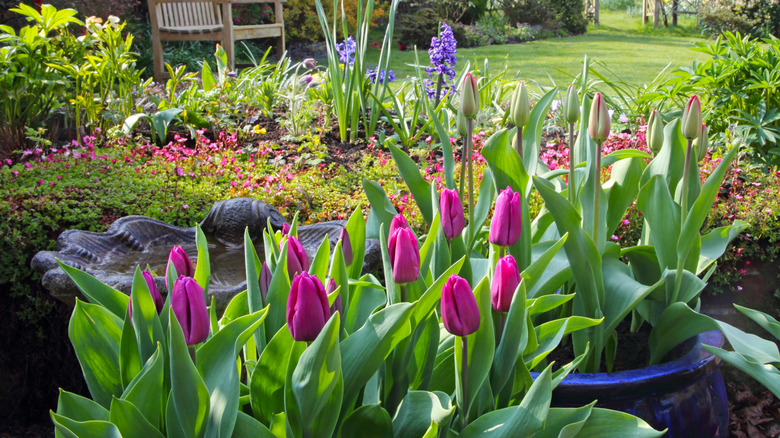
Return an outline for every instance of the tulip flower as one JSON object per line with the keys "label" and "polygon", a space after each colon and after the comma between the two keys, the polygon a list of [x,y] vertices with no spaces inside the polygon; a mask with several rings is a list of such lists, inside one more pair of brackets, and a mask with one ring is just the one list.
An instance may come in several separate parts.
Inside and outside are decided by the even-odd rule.
{"label": "tulip flower", "polygon": [[353,253],[351,244],[349,234],[345,226],[340,232],[339,239],[342,243],[342,252],[346,266],[352,265],[353,257]]}
{"label": "tulip flower", "polygon": [[[148,270],[143,270],[142,273],[154,302],[158,315],[162,310],[164,305],[164,301],[161,295],[157,286],[153,274]],[[128,310],[129,316],[132,320],[132,300],[130,300],[128,306]]]}
{"label": "tulip flower", "polygon": [[521,280],[519,269],[513,256],[508,255],[499,259],[496,266],[491,288],[491,301],[493,309],[499,312],[508,312],[510,308],[515,291]]}
{"label": "tulip flower", "polygon": [[419,275],[420,267],[420,258],[418,242],[412,230],[408,228],[397,228],[389,238],[388,243],[388,249],[392,270],[393,280],[399,284],[404,284],[416,281]]}
{"label": "tulip flower", "polygon": [[647,128],[646,135],[647,143],[653,153],[658,154],[662,147],[664,139],[664,128],[662,118],[657,110],[653,110],[650,115]]}
{"label": "tulip flower", "polygon": [[304,272],[294,277],[288,299],[286,313],[286,320],[290,333],[295,340],[309,342],[315,340],[330,316],[327,296],[323,284],[316,276]]}
{"label": "tulip flower", "polygon": [[522,207],[519,193],[515,193],[509,186],[506,189],[501,191],[497,199],[494,214],[491,223],[489,235],[489,241],[494,244],[504,247],[514,245],[519,240],[522,229]]}
{"label": "tulip flower", "polygon": [[520,128],[524,127],[528,123],[530,115],[530,104],[526,87],[523,81],[520,81],[513,93],[510,108],[510,119],[514,125]]}
{"label": "tulip flower", "polygon": [[281,229],[282,235],[288,235],[290,230],[291,230],[291,226],[289,224],[285,223],[284,222]]}
{"label": "tulip flower", "polygon": [[289,276],[292,277],[296,274],[308,271],[310,265],[307,253],[298,239],[292,236],[288,236],[287,239],[288,244],[287,261],[287,265]]}
{"label": "tulip flower", "polygon": [[170,252],[166,269],[166,280],[169,274],[168,274],[172,267],[175,269],[175,277],[183,276],[192,277],[194,274],[194,270],[191,261],[181,246],[174,246]]}
{"label": "tulip flower", "polygon": [[267,263],[264,261],[262,265],[261,271],[259,275],[259,285],[263,302],[265,303],[270,286],[271,281],[273,275]]}
{"label": "tulip flower", "polygon": [[480,109],[480,98],[476,79],[469,73],[467,73],[464,78],[461,93],[461,105],[460,107],[466,119],[471,120],[475,119]]}
{"label": "tulip flower", "polygon": [[[343,314],[341,294],[337,295],[333,305],[329,307],[331,315],[337,311]],[[325,292],[327,296],[335,292],[338,286],[333,278],[330,278],[328,285]]]}
{"label": "tulip flower", "polygon": [[701,133],[699,137],[693,142],[697,155],[698,161],[701,161],[705,158],[708,151],[709,143],[709,139],[708,137],[709,133],[709,129],[706,124],[703,123],[701,127]]}
{"label": "tulip flower", "polygon": [[591,107],[589,121],[589,133],[592,140],[599,144],[603,143],[608,138],[610,131],[610,117],[603,97],[601,93],[597,92],[594,97]]}
{"label": "tulip flower", "polygon": [[693,95],[687,103],[683,113],[681,125],[682,134],[687,140],[691,141],[699,137],[701,133],[702,117],[702,111],[700,101],[697,95]]}
{"label": "tulip flower", "polygon": [[480,327],[480,315],[476,300],[467,281],[454,273],[443,286],[441,296],[441,307],[442,319],[445,329],[450,333],[457,336],[466,336],[475,332]]}
{"label": "tulip flower", "polygon": [[465,224],[465,218],[462,204],[460,199],[456,190],[452,189],[444,189],[440,198],[440,205],[441,221],[444,234],[447,239],[452,239],[460,235],[464,228]]}
{"label": "tulip flower", "polygon": [[562,114],[567,122],[570,124],[576,124],[580,117],[580,109],[577,89],[574,85],[570,85],[567,90],[566,94],[563,101],[563,107]]}
{"label": "tulip flower", "polygon": [[182,328],[187,345],[191,346],[203,342],[208,338],[210,326],[209,325],[209,318],[204,295],[204,291],[198,283],[192,278],[182,276],[177,279],[174,284],[171,299],[171,308]]}
{"label": "tulip flower", "polygon": [[394,216],[391,222],[388,235],[392,235],[396,229],[400,228],[404,228],[409,229],[410,227],[406,219],[402,214],[397,214],[399,215]]}

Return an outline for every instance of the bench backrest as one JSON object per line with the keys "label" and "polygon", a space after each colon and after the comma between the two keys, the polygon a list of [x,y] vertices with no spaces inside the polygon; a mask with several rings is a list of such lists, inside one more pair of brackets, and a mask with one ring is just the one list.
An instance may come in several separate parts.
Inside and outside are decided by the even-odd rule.
{"label": "bench backrest", "polygon": [[219,25],[222,25],[222,15],[219,10],[220,6],[218,2],[202,1],[194,1],[192,2],[186,2],[164,3],[158,4],[158,22],[161,27],[172,28],[188,28]]}

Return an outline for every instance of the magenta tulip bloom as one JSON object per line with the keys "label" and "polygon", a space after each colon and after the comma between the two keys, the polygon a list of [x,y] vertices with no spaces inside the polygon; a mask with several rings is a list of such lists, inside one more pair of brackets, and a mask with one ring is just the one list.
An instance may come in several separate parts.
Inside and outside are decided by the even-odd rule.
{"label": "magenta tulip bloom", "polygon": [[265,302],[273,275],[270,270],[268,264],[264,261],[262,265],[261,271],[259,275],[259,285],[263,302]]}
{"label": "magenta tulip bloom", "polygon": [[444,189],[440,198],[440,205],[441,221],[444,234],[447,239],[453,239],[461,234],[465,225],[465,219],[463,207],[456,190],[452,189]]}
{"label": "magenta tulip bloom", "polygon": [[301,243],[296,237],[288,236],[287,241],[288,241],[287,264],[289,276],[292,278],[295,274],[308,271],[310,265],[309,262],[308,256]]}
{"label": "magenta tulip bloom", "polygon": [[491,287],[491,301],[493,309],[500,312],[505,312],[509,311],[515,291],[521,280],[519,269],[513,256],[508,255],[499,259],[497,263]]}
{"label": "magenta tulip bloom", "polygon": [[210,329],[209,322],[209,318],[204,295],[204,291],[201,287],[193,278],[181,276],[174,283],[171,299],[171,307],[182,328],[187,345],[194,345],[203,342],[208,338]]}
{"label": "magenta tulip bloom", "polygon": [[290,230],[291,230],[291,226],[289,224],[285,223],[284,222],[281,229],[282,235],[288,235]]}
{"label": "magenta tulip bloom", "polygon": [[[336,312],[343,313],[342,305],[341,294],[339,293],[336,298],[333,305],[330,308],[331,315]],[[328,296],[337,290],[338,286],[333,278],[330,278],[328,285],[326,289],[326,294]]]}
{"label": "magenta tulip bloom", "polygon": [[466,336],[475,332],[480,327],[480,315],[476,300],[468,283],[465,279],[453,274],[447,281],[442,288],[441,301],[441,307],[442,319],[445,329],[452,334],[458,336]]}
{"label": "magenta tulip bloom", "polygon": [[347,266],[351,265],[353,260],[353,253],[348,231],[344,226],[340,233],[339,239],[342,243],[342,252],[345,262]]}
{"label": "magenta tulip bloom", "polygon": [[419,275],[420,267],[420,258],[418,242],[413,232],[407,228],[397,228],[388,240],[388,248],[392,269],[392,273],[394,281],[399,284],[411,283],[416,281]]}
{"label": "magenta tulip bloom", "polygon": [[489,241],[494,244],[504,247],[511,246],[518,242],[522,231],[522,207],[519,193],[515,193],[509,186],[505,190],[501,191],[497,199],[494,214],[491,223],[489,235]]}
{"label": "magenta tulip bloom", "polygon": [[609,136],[610,130],[610,117],[603,97],[601,93],[597,92],[594,97],[590,112],[588,129],[591,139],[595,142],[599,144],[603,143]]}
{"label": "magenta tulip bloom", "polygon": [[[143,270],[142,274],[146,282],[155,305],[158,314],[160,314],[164,305],[164,301],[160,293],[152,274],[149,270]],[[132,320],[132,300],[130,300],[128,306],[128,310],[129,316]]]}
{"label": "magenta tulip bloom", "polygon": [[193,277],[194,273],[193,265],[183,248],[179,246],[174,246],[170,253],[166,270],[166,282],[167,280],[169,271],[171,270],[171,267],[175,268],[175,277],[177,278],[181,276]]}
{"label": "magenta tulip bloom", "polygon": [[391,222],[389,230],[388,236],[392,235],[396,229],[401,228],[410,229],[408,222],[402,214],[397,214],[399,215],[394,216]]}
{"label": "magenta tulip bloom", "polygon": [[286,320],[292,337],[297,341],[314,341],[330,317],[327,295],[322,283],[316,276],[304,272],[294,277],[288,299],[286,313]]}

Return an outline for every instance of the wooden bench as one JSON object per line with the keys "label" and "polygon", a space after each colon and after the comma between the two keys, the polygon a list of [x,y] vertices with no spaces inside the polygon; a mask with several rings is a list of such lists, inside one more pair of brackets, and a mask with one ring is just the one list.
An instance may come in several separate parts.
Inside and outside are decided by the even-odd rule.
{"label": "wooden bench", "polygon": [[[147,0],[151,24],[155,81],[161,82],[165,76],[162,41],[217,41],[223,46],[231,69],[235,68],[235,59],[234,42],[239,40],[277,37],[277,52],[280,56],[285,51],[282,0]],[[275,23],[252,25],[233,25],[232,3],[273,3]]]}

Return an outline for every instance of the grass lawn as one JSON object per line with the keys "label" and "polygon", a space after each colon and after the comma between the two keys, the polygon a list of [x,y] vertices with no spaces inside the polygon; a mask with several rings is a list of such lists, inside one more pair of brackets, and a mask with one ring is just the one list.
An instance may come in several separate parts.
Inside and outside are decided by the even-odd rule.
{"label": "grass lawn", "polygon": [[[660,71],[670,63],[690,64],[695,59],[704,60],[704,55],[691,50],[697,43],[706,41],[696,28],[695,18],[681,15],[678,27],[654,29],[651,24],[642,28],[640,16],[631,17],[623,11],[605,11],[601,12],[601,26],[590,25],[586,34],[567,38],[551,39],[518,44],[494,45],[468,49],[458,49],[459,63],[455,70],[460,71],[466,61],[476,62],[481,67],[485,58],[489,59],[491,69],[499,69],[506,63],[508,67],[508,74],[527,81],[536,81],[545,86],[553,85],[550,78],[558,85],[566,85],[571,81],[571,77],[581,72],[583,58],[587,53],[592,64],[603,63],[606,68],[599,69],[606,73],[607,69],[615,74],[616,78],[633,85],[641,85],[652,81]],[[391,67],[400,79],[417,74],[412,66],[415,61],[414,53],[410,51],[400,52],[395,46],[391,59]],[[419,59],[423,65],[429,62],[427,48],[420,48]],[[370,55],[378,59],[378,50],[369,47]],[[381,41],[382,34],[376,38]]]}

